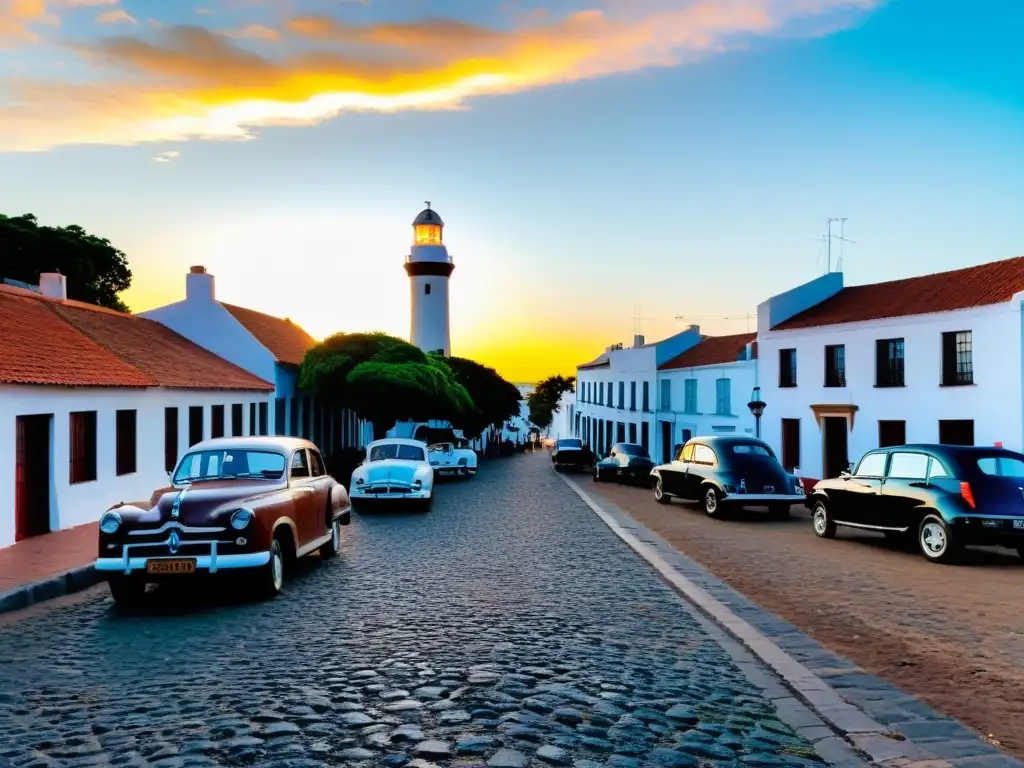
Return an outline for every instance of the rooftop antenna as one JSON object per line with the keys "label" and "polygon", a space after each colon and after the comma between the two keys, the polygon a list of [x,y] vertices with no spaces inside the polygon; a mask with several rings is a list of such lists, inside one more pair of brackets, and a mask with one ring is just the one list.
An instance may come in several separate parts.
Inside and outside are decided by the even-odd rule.
{"label": "rooftop antenna", "polygon": [[654,318],[644,317],[640,315],[641,308],[640,304],[634,304],[634,313],[630,318],[633,322],[633,335],[636,336],[641,334],[642,322],[645,320],[651,320]]}
{"label": "rooftop antenna", "polygon": [[674,319],[678,321],[698,321],[698,325],[700,321],[729,321],[744,320],[746,325],[746,332],[750,333],[750,322],[755,317],[755,313],[748,312],[743,315],[725,316],[685,316],[687,315],[676,316]]}
{"label": "rooftop antenna", "polygon": [[[827,233],[824,237],[827,241],[827,251],[826,274],[832,272],[832,262],[831,258],[832,242],[834,238],[840,240],[840,254],[837,266],[837,271],[841,271],[842,265],[842,243],[847,243],[855,244],[855,242],[844,237],[844,233],[846,217],[830,217],[826,219],[827,225]],[[832,233],[832,226],[833,222],[840,222],[840,234],[836,235]]]}
{"label": "rooftop antenna", "polygon": [[431,201],[427,200],[425,203],[426,207],[428,210],[431,209]]}

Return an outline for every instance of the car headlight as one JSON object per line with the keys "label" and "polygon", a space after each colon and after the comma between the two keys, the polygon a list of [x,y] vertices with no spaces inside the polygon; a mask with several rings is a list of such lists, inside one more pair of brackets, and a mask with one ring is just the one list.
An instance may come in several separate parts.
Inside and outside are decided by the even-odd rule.
{"label": "car headlight", "polygon": [[255,516],[252,510],[245,508],[240,508],[233,513],[231,517],[231,526],[237,530],[242,530],[249,526]]}
{"label": "car headlight", "polygon": [[108,511],[101,517],[99,525],[100,530],[105,534],[115,534],[122,524],[122,517],[116,512]]}
{"label": "car headlight", "polygon": [[422,486],[422,480],[418,479],[415,479],[413,483],[413,487],[419,490]]}
{"label": "car headlight", "polygon": [[464,466],[468,464],[468,458],[466,457],[462,457],[457,462],[459,466]]}
{"label": "car headlight", "polygon": [[356,485],[359,486],[363,485],[365,481],[362,477],[356,479]]}

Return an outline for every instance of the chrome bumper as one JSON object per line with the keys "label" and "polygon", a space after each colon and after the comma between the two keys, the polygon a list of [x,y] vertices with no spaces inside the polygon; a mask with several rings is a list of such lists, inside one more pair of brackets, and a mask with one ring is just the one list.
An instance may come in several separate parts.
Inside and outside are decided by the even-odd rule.
{"label": "chrome bumper", "polygon": [[254,568],[266,565],[270,559],[269,551],[228,555],[218,555],[215,546],[210,555],[174,557],[170,556],[146,557],[97,558],[94,566],[97,571],[110,573],[119,572],[127,575],[139,571],[146,572],[147,564],[150,560],[191,559],[196,560],[196,571],[204,571],[212,574],[220,570],[226,570],[246,568]]}
{"label": "chrome bumper", "polygon": [[807,497],[802,494],[793,494],[789,495],[779,494],[729,494],[718,500],[721,502],[740,502],[754,505],[770,503],[788,503],[793,504],[804,503]]}
{"label": "chrome bumper", "polygon": [[414,499],[418,500],[427,499],[431,497],[431,491],[427,490],[385,493],[371,493],[357,489],[349,492],[350,498],[361,500],[377,500]]}

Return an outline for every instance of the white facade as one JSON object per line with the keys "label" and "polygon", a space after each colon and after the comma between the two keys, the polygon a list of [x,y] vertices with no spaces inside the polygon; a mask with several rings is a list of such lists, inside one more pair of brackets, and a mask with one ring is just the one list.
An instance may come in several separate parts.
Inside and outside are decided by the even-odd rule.
{"label": "white facade", "polygon": [[410,342],[425,352],[442,351],[445,357],[451,355],[449,299],[449,281],[454,264],[443,242],[443,220],[428,207],[414,221],[414,243],[406,259],[405,268],[410,280],[411,321]]}
{"label": "white facade", "polygon": [[548,435],[555,439],[566,437],[577,437],[575,426],[575,417],[577,410],[575,391],[563,392],[559,400],[557,411],[552,416],[552,421],[547,431]]}
{"label": "white facade", "polygon": [[[190,446],[190,407],[203,407],[202,440],[211,437],[212,406],[224,406],[224,434],[233,435],[233,406],[241,405],[241,434],[258,434],[260,403],[271,421],[273,417],[271,392],[176,390],[160,388],[141,389],[0,385],[0,446],[16,446],[17,416],[49,417],[47,462],[49,530],[58,530],[96,521],[108,507],[121,501],[145,501],[156,489],[167,486],[165,408],[177,408],[175,460]],[[70,483],[71,412],[96,412],[95,481]],[[0,462],[0,548],[15,543],[17,499],[16,460],[4,450],[10,460]],[[116,411],[136,411],[135,472],[118,476],[116,472],[117,442]],[[255,410],[257,424],[250,420]]]}
{"label": "white facade", "polygon": [[[1024,410],[1022,406],[1022,330],[1024,326],[1024,293],[1016,293],[1010,301],[967,309],[784,330],[771,329],[818,301],[793,301],[804,288],[820,300],[842,289],[842,274],[834,273],[760,305],[758,320],[761,392],[766,405],[761,434],[799,476],[813,480],[837,475],[842,459],[855,464],[864,453],[883,444],[956,442],[970,435],[975,445],[1001,444],[1011,450],[1024,450]],[[969,332],[960,339],[969,353],[971,384],[943,385],[943,334]],[[888,340],[900,341],[902,384],[877,376],[878,357],[888,362]],[[844,382],[826,374],[826,347],[841,347],[844,360]],[[795,366],[795,382],[785,381],[781,374],[783,353],[790,371]],[[780,298],[792,305],[780,310]]]}

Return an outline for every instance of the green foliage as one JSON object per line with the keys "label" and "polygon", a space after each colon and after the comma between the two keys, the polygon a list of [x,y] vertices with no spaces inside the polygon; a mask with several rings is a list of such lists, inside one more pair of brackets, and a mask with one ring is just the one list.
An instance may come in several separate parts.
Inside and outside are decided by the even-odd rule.
{"label": "green foliage", "polygon": [[558,375],[549,377],[538,383],[534,390],[527,397],[530,413],[530,421],[539,427],[546,428],[551,424],[554,415],[559,409],[558,403],[562,393],[575,390],[575,377],[565,377]]}
{"label": "green foliage", "polygon": [[38,285],[40,273],[59,272],[67,278],[68,298],[94,304],[121,311],[128,311],[128,307],[119,299],[119,294],[130,287],[132,276],[125,254],[116,248],[107,240],[91,234],[79,226],[53,227],[39,225],[35,216],[30,214],[14,217],[10,217],[0,214],[0,276]]}
{"label": "green foliage", "polygon": [[473,411],[459,420],[453,420],[455,426],[464,430],[467,435],[478,435],[489,426],[503,424],[506,420],[518,415],[520,411],[521,393],[517,387],[500,376],[496,370],[466,358],[451,357],[444,360],[453,372],[455,380],[466,388],[474,406]]}

